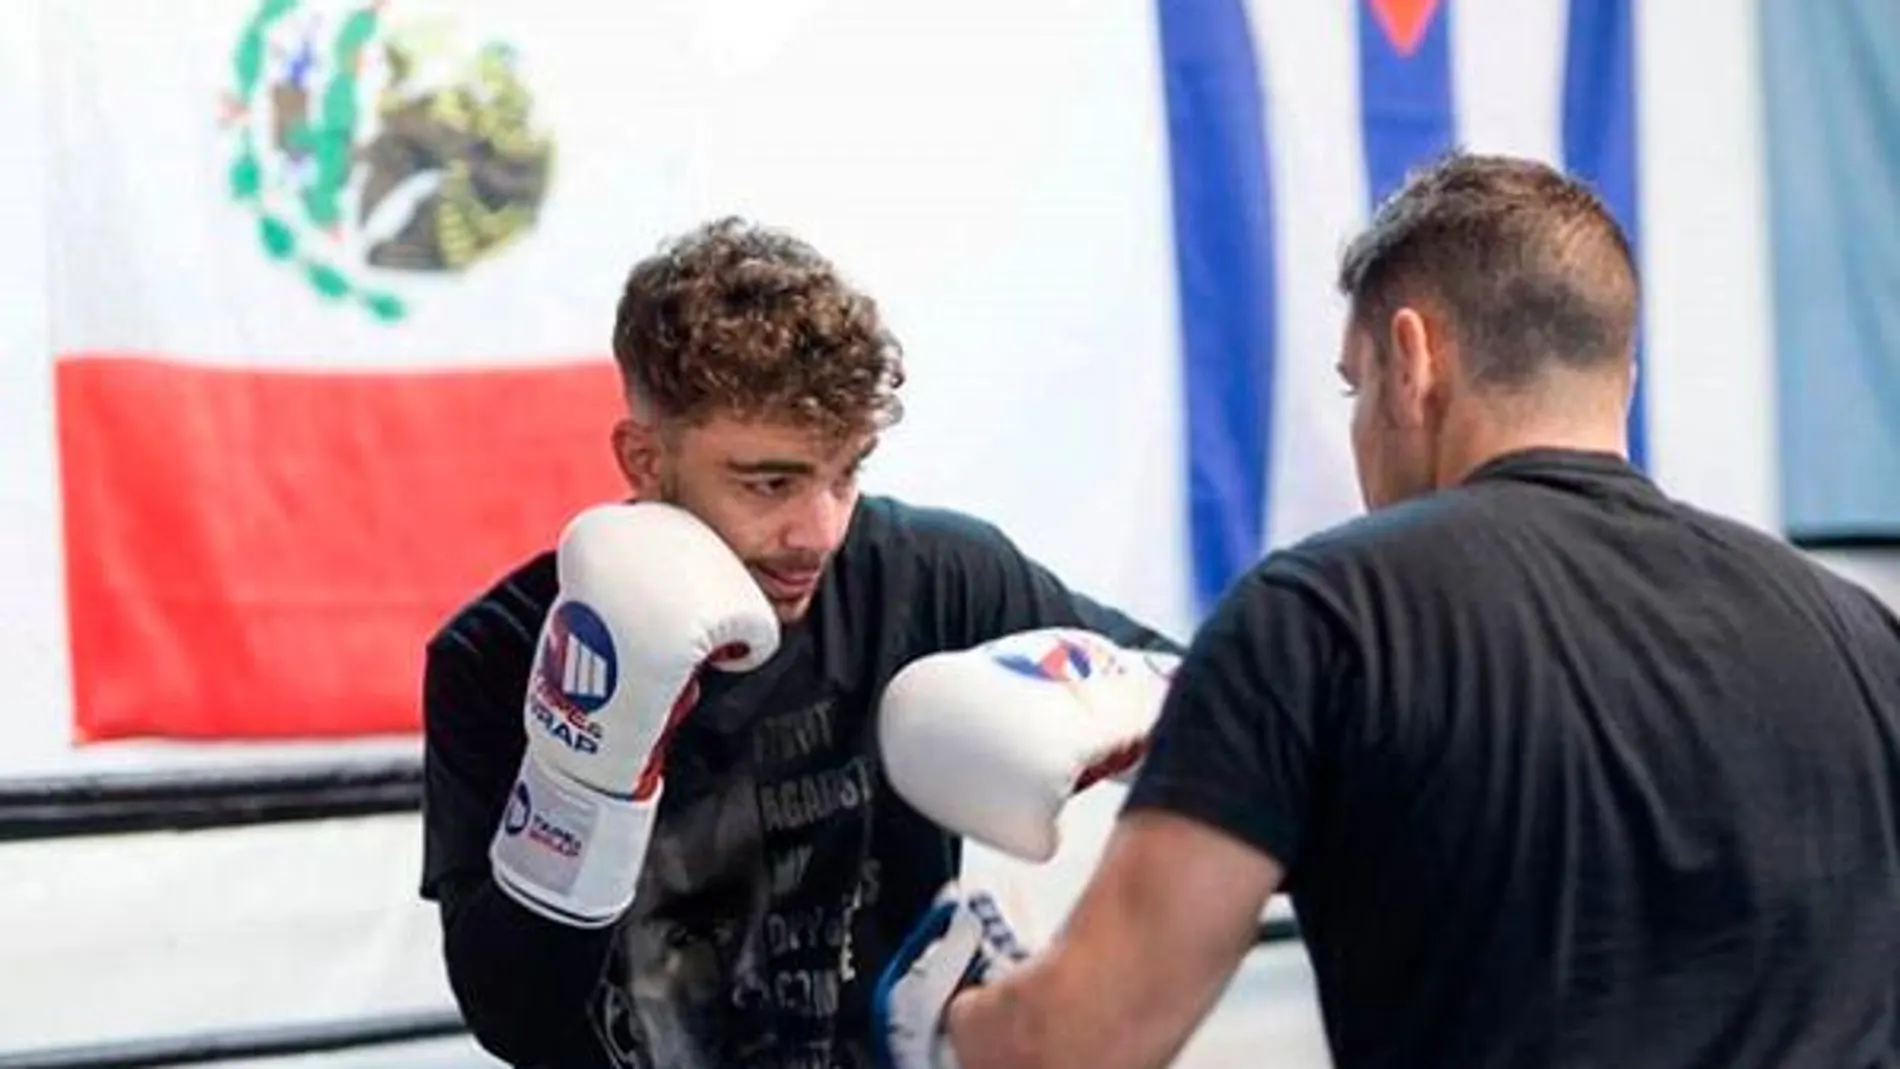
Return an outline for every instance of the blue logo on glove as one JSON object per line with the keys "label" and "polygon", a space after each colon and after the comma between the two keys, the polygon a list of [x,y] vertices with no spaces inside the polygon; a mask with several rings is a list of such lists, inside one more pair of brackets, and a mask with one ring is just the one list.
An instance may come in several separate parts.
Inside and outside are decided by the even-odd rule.
{"label": "blue logo on glove", "polygon": [[510,801],[504,815],[503,830],[509,836],[517,835],[527,827],[533,810],[530,794],[526,782],[517,782],[511,794]]}
{"label": "blue logo on glove", "polygon": [[1079,682],[1087,679],[1096,672],[1096,664],[1090,650],[1083,644],[1064,638],[1051,640],[1050,647],[1037,658],[1015,652],[992,654],[996,663],[1019,674],[1036,680],[1052,682]]}
{"label": "blue logo on glove", "polygon": [[993,895],[983,890],[971,895],[965,905],[981,924],[985,943],[993,953],[1011,961],[1020,962],[1029,958],[1029,951],[1019,940],[1013,928],[1003,915],[1001,907]]}
{"label": "blue logo on glove", "polygon": [[541,662],[544,692],[559,696],[568,709],[584,714],[598,710],[612,696],[617,680],[617,661],[611,634],[597,613],[583,603],[571,600],[558,607],[548,632]]}

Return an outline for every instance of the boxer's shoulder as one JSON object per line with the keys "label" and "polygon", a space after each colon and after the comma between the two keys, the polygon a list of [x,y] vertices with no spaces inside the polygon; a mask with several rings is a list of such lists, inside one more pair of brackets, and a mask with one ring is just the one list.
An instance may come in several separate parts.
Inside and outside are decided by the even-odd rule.
{"label": "boxer's shoulder", "polygon": [[915,657],[959,644],[971,630],[970,620],[996,616],[995,605],[1014,596],[1030,570],[1020,550],[996,525],[956,509],[920,505],[890,497],[865,495],[860,501],[848,534],[833,561],[827,594],[820,599],[819,614],[832,604],[831,618],[873,624],[851,628],[853,639],[847,643],[889,670]]}
{"label": "boxer's shoulder", "polygon": [[462,604],[456,607],[431,635],[427,645],[431,659],[446,657],[461,663],[480,665],[508,674],[519,672],[524,679],[531,663],[539,631],[559,591],[556,556],[552,549],[537,553],[523,561]]}
{"label": "boxer's shoulder", "polygon": [[881,556],[897,563],[915,564],[961,553],[990,553],[1009,545],[1008,540],[996,525],[971,514],[950,508],[917,504],[889,496],[865,495],[860,501],[845,543],[845,551]]}
{"label": "boxer's shoulder", "polygon": [[862,498],[836,560],[841,580],[864,586],[872,579],[887,599],[904,602],[918,595],[915,586],[939,586],[939,579],[993,575],[1020,560],[1020,550],[996,524],[956,509],[921,505],[890,497],[866,495]]}

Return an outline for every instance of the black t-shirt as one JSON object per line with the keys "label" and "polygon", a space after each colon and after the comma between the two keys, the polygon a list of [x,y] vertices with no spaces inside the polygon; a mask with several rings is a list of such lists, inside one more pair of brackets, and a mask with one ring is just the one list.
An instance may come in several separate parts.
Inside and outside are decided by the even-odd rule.
{"label": "black t-shirt", "polygon": [[1222,828],[1280,861],[1314,966],[1326,1031],[1339,1069],[1868,1067],[1900,1064],[1900,625],[1874,598],[1764,535],[1675,502],[1615,456],[1539,449],[1496,459],[1455,490],[1374,513],[1268,558],[1234,587],[1194,640],[1163,713],[1153,750],[1124,804],[1174,810]]}
{"label": "black t-shirt", "polygon": [[703,675],[701,699],[674,737],[656,829],[632,910],[616,928],[597,933],[564,928],[518,907],[490,883],[487,852],[525,746],[521,706],[539,629],[557,592],[552,552],[534,558],[454,616],[429,645],[425,689],[425,849],[422,893],[443,903],[450,980],[474,1034],[492,1051],[516,1064],[653,1066],[662,1069],[867,1066],[868,993],[886,959],[959,864],[958,843],[898,799],[882,780],[873,738],[875,701],[894,672],[921,656],[1040,626],[1086,626],[1129,646],[1177,650],[1175,643],[1080,595],[1023,555],[996,529],[965,516],[866,497],[805,618],[784,630],[778,654],[752,673]]}

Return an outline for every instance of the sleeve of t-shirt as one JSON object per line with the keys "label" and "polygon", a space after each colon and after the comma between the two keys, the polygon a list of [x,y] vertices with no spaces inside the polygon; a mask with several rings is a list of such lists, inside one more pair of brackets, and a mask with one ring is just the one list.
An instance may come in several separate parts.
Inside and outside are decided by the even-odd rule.
{"label": "sleeve of t-shirt", "polygon": [[589,1020],[589,1006],[612,948],[614,928],[584,930],[562,925],[530,912],[500,890],[492,879],[488,850],[525,746],[517,726],[519,694],[526,685],[513,665],[503,665],[462,634],[449,629],[427,647],[424,675],[424,849],[422,895],[441,904],[446,972],[457,1003],[471,1032],[486,1050],[514,1064],[596,1064],[600,1048]]}
{"label": "sleeve of t-shirt", "polygon": [[934,510],[920,515],[928,537],[928,563],[938,571],[936,586],[940,610],[947,615],[948,631],[955,645],[971,646],[1011,633],[1048,627],[1075,627],[1094,631],[1124,647],[1182,653],[1181,643],[1124,612],[1070,587],[1050,569],[1026,554],[995,525],[949,510]]}
{"label": "sleeve of t-shirt", "polygon": [[1124,801],[1124,810],[1164,809],[1212,825],[1274,858],[1291,880],[1306,848],[1322,766],[1320,758],[1346,656],[1336,625],[1307,593],[1258,571],[1234,584],[1197,633],[1177,672],[1152,737],[1151,749]]}
{"label": "sleeve of t-shirt", "polygon": [[439,901],[445,886],[488,874],[488,849],[526,745],[498,692],[493,671],[483,671],[481,652],[459,633],[451,629],[438,636],[426,649],[424,666],[423,849],[422,896]]}

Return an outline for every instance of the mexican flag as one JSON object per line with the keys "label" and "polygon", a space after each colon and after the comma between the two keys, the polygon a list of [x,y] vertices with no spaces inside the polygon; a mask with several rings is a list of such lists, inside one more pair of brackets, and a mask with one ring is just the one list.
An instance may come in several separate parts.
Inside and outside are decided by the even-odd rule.
{"label": "mexican flag", "polygon": [[[56,369],[60,539],[35,538],[36,559],[65,576],[59,624],[39,590],[32,636],[48,648],[31,704],[64,732],[67,677],[78,739],[343,737],[416,728],[423,642],[454,608],[552,539],[575,509],[623,493],[607,437],[622,402],[608,351],[614,307],[629,267],[669,237],[728,214],[787,229],[810,241],[877,300],[907,351],[906,421],[873,463],[872,487],[985,515],[1077,584],[1177,628],[1185,613],[1175,337],[1163,99],[1151,11],[1024,7],[1002,0],[923,8],[874,0],[533,5],[514,0],[34,0],[39,26],[7,47],[41,64],[46,180],[31,196],[48,232],[49,345]],[[1110,539],[1075,515],[1145,516],[1141,530]],[[57,628],[70,635],[70,674],[49,664],[66,652],[40,637]]]}
{"label": "mexican flag", "polygon": [[607,342],[621,276],[683,213],[662,177],[684,144],[676,124],[597,94],[633,65],[661,84],[681,72],[658,40],[592,32],[582,19],[558,23],[528,4],[197,1],[160,4],[62,3],[44,9],[49,107],[50,295],[75,715],[82,741],[149,734],[189,738],[359,735],[416,728],[422,643],[448,613],[548,540],[575,509],[622,493],[606,437],[620,400]]}

